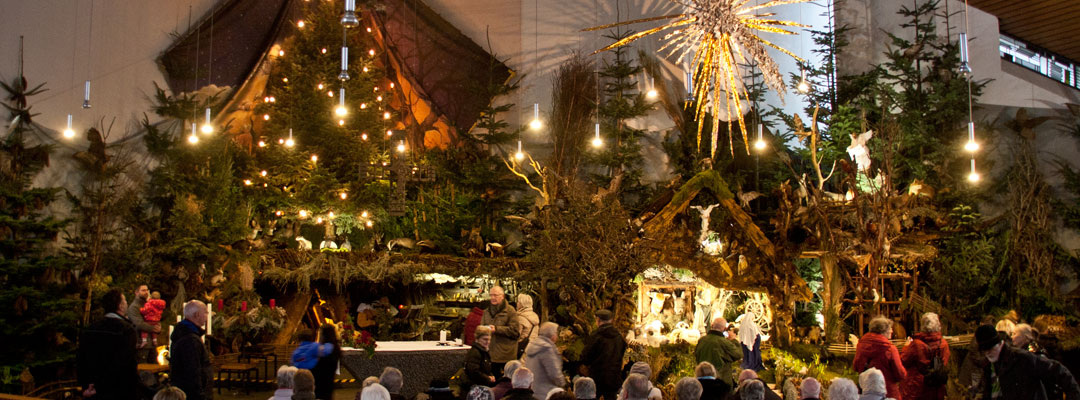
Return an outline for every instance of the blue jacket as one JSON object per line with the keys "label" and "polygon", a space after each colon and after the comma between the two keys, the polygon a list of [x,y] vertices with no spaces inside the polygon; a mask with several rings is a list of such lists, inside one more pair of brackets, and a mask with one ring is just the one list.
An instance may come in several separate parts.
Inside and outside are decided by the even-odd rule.
{"label": "blue jacket", "polygon": [[330,354],[334,349],[334,345],[329,343],[323,344],[313,342],[303,341],[292,354],[291,360],[294,367],[311,370],[317,363],[319,358]]}

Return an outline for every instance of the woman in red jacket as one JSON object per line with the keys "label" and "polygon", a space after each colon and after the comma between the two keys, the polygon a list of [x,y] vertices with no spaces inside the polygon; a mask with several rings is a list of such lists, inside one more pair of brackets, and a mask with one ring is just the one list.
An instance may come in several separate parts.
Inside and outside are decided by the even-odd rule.
{"label": "woman in red jacket", "polygon": [[946,393],[946,384],[942,380],[943,374],[934,374],[934,361],[935,357],[941,360],[939,365],[942,369],[948,364],[950,357],[950,350],[946,341],[942,338],[940,321],[938,315],[934,313],[924,313],[920,320],[921,330],[904,348],[901,357],[903,365],[909,373],[901,385],[902,396],[907,400],[943,400]]}
{"label": "woman in red jacket", "polygon": [[884,316],[877,316],[869,322],[869,332],[863,335],[856,348],[856,353],[853,366],[856,372],[861,372],[871,367],[879,369],[885,378],[887,393],[888,397],[898,400],[903,400],[899,388],[899,383],[905,379],[907,374],[905,369],[901,362],[901,358],[898,350],[889,340],[892,334],[892,321]]}

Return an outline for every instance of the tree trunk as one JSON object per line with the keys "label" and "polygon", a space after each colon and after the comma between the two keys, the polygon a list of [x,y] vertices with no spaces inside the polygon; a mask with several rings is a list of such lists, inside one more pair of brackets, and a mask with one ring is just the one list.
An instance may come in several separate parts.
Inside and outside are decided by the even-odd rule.
{"label": "tree trunk", "polygon": [[823,279],[821,294],[823,301],[822,311],[825,321],[825,343],[840,343],[845,341],[842,335],[842,322],[840,318],[841,307],[845,289],[837,257],[830,253],[819,257]]}
{"label": "tree trunk", "polygon": [[292,297],[285,302],[286,320],[278,334],[272,342],[276,345],[287,344],[291,342],[297,329],[298,329],[312,297],[312,291],[296,292]]}

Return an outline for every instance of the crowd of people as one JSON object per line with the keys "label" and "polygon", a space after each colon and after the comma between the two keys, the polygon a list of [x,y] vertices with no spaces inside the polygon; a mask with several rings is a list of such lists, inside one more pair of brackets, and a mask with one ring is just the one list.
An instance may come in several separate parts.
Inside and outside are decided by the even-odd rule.
{"label": "crowd of people", "polygon": [[[648,362],[623,364],[628,342],[613,325],[613,314],[605,309],[595,312],[595,327],[585,341],[579,361],[572,366],[567,365],[558,346],[559,326],[553,322],[542,322],[532,308],[532,298],[519,294],[516,308],[507,302],[504,290],[496,286],[489,291],[490,304],[471,328],[471,346],[465,356],[459,394],[453,394],[447,379],[436,379],[415,400],[661,400],[665,396],[653,382],[655,376]],[[900,350],[892,341],[893,321],[884,317],[874,317],[858,342],[852,366],[858,374],[858,383],[844,377],[830,380],[826,395],[829,400],[944,400],[952,354],[936,314],[926,313],[920,319],[920,328]],[[1080,387],[1067,369],[1037,348],[1037,331],[1027,324],[1004,323],[979,325],[958,378],[972,399],[1080,399]],[[150,360],[143,349],[154,344],[164,303],[157,303],[145,285],[139,287],[130,306],[119,289],[110,290],[102,298],[105,316],[84,330],[78,354],[78,377],[86,399],[131,399],[148,397],[141,390],[136,363]],[[763,368],[760,356],[761,333],[749,316],[737,334],[731,331],[725,318],[715,318],[694,349],[697,364],[692,377],[680,378],[674,386],[676,400],[778,400],[783,398],[756,374]],[[211,358],[202,339],[208,314],[207,305],[194,299],[183,306],[183,320],[175,326],[170,337],[170,384],[153,395],[154,400],[212,399]],[[302,331],[290,364],[277,370],[277,389],[270,399],[333,399],[334,383],[342,348],[334,325],[324,325],[316,332]],[[355,400],[409,400],[400,391],[406,378],[397,368],[387,367],[380,376],[366,378]],[[823,384],[809,376],[797,383],[796,399],[822,399]]]}

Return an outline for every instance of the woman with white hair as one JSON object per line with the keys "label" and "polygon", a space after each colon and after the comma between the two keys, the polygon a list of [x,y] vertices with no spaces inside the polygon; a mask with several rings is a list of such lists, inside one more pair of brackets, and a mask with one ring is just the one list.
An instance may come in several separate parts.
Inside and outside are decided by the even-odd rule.
{"label": "woman with white hair", "polygon": [[380,384],[374,383],[362,389],[360,399],[363,400],[390,400],[390,394],[388,390]]}
{"label": "woman with white hair", "polygon": [[870,368],[859,374],[859,385],[862,390],[862,394],[858,400],[882,400],[886,399],[886,386],[884,377],[880,370],[874,368]]}
{"label": "woman with white hair", "polygon": [[517,296],[516,301],[517,316],[520,332],[518,342],[519,346],[518,355],[519,359],[524,353],[525,349],[530,341],[538,336],[539,332],[539,317],[533,309],[533,298],[527,294],[522,293]]}
{"label": "woman with white hair", "polygon": [[269,400],[290,400],[293,394],[293,378],[298,369],[295,367],[286,365],[282,365],[277,371],[277,388],[273,395]]}
{"label": "woman with white hair", "polygon": [[750,369],[756,371],[760,371],[764,369],[760,348],[762,332],[755,320],[755,313],[749,312],[743,315],[739,321],[739,328],[738,339],[741,344],[743,356],[741,364],[742,369]]}
{"label": "woman with white hair", "polygon": [[947,374],[944,372],[950,358],[950,349],[947,342],[942,337],[940,320],[937,314],[928,312],[922,315],[920,319],[921,331],[915,334],[913,339],[905,346],[901,355],[902,362],[907,372],[907,377],[901,384],[902,397],[907,400],[943,400],[946,393]]}
{"label": "woman with white hair", "polygon": [[567,382],[562,370],[562,358],[555,343],[557,336],[558,325],[552,322],[545,322],[540,325],[538,337],[531,341],[526,349],[524,366],[534,373],[534,379],[532,387],[536,400],[545,400],[551,389],[564,387]]}
{"label": "woman with white hair", "polygon": [[834,378],[831,382],[828,392],[828,400],[858,400],[859,396],[858,389],[852,380],[845,378]]}
{"label": "woman with white hair", "polygon": [[676,383],[675,388],[676,396],[677,400],[700,400],[703,390],[702,386],[697,379],[689,377],[682,378]]}

